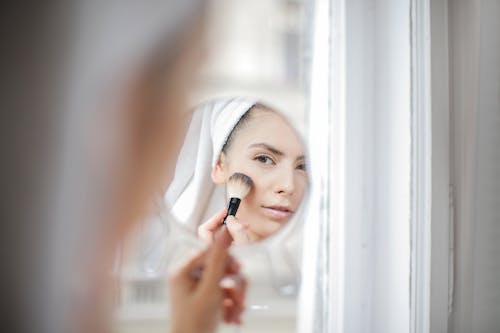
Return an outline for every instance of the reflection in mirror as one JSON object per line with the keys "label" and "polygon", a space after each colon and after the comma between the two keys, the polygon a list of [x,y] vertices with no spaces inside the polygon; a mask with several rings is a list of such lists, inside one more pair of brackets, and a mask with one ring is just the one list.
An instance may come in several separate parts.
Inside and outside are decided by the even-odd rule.
{"label": "reflection in mirror", "polygon": [[[307,136],[307,123],[306,102],[308,50],[310,42],[304,35],[309,25],[306,7],[311,3],[300,0],[212,0],[209,7],[208,46],[202,72],[194,92],[191,105],[199,105],[194,112],[187,135],[196,138],[191,148],[183,146],[184,165],[193,166],[198,158],[198,147],[207,147],[203,174],[199,169],[189,177],[190,168],[176,168],[176,185],[172,184],[156,208],[154,217],[145,222],[121,252],[117,262],[120,272],[120,292],[117,311],[116,331],[121,333],[142,332],[164,332],[169,322],[166,283],[167,270],[176,262],[197,252],[205,243],[198,239],[198,225],[210,217],[209,207],[215,211],[223,208],[227,203],[225,183],[215,184],[212,179],[214,149],[211,140],[200,140],[213,125],[213,109],[216,103],[231,99],[215,99],[230,96],[257,96],[259,101],[283,113],[303,137]],[[238,258],[249,281],[245,315],[240,332],[271,332],[280,333],[296,331],[297,292],[301,278],[299,269],[302,223],[299,210],[288,222],[281,224],[279,230],[263,241],[257,241],[248,246],[233,246],[231,252]],[[233,103],[225,105],[242,115],[258,101],[245,98],[232,98]],[[204,180],[205,190],[191,188],[194,199],[188,199],[188,189],[179,184],[179,178],[186,183]],[[166,207],[171,200],[175,203],[173,213],[179,221],[175,223],[169,223],[171,213]],[[235,126],[228,121],[224,123],[229,127],[212,135],[226,136]],[[245,222],[243,203],[235,217]],[[234,327],[221,326],[219,332],[234,332]],[[256,187],[262,176],[251,175]],[[254,195],[250,191],[247,200]],[[302,207],[307,195],[302,198]],[[240,133],[244,133],[244,125]]]}
{"label": "reflection in mirror", "polygon": [[298,133],[282,114],[268,106],[250,99],[240,98],[227,98],[214,100],[200,105],[195,111],[179,157],[174,178],[166,194],[166,200],[176,220],[195,233],[204,241],[211,242],[215,231],[222,225],[221,219],[209,219],[226,206],[229,199],[227,191],[229,178],[236,173],[242,173],[252,179],[252,184],[247,195],[242,199],[235,217],[227,219],[227,227],[232,236],[234,244],[245,244],[264,239],[274,234],[294,217],[300,206],[307,188],[307,178],[304,145]]}

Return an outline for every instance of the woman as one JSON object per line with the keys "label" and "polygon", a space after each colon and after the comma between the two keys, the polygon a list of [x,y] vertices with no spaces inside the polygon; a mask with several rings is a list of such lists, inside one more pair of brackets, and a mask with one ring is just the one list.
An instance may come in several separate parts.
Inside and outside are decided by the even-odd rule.
{"label": "woman", "polygon": [[239,218],[233,217],[226,222],[236,243],[246,243],[263,239],[273,234],[292,218],[300,206],[307,186],[307,176],[306,172],[304,147],[296,132],[282,116],[269,108],[260,104],[256,104],[242,117],[229,136],[226,143],[223,147],[212,173],[212,179],[217,184],[225,184],[233,173],[238,172],[248,175],[253,181],[252,189],[242,201],[237,214]]}
{"label": "woman", "polygon": [[[184,123],[188,115],[185,106],[187,95],[194,84],[203,42],[205,8],[204,1],[196,0],[177,1],[169,0],[156,1],[114,0],[66,2],[48,0],[40,4],[36,2],[12,3],[2,6],[2,20],[6,25],[9,39],[1,42],[9,46],[2,64],[7,65],[5,90],[9,96],[2,110],[10,110],[8,121],[1,122],[8,147],[8,172],[1,172],[4,195],[8,200],[4,220],[11,221],[1,233],[5,254],[16,257],[4,260],[1,305],[3,330],[12,332],[109,332],[113,310],[113,283],[111,275],[116,248],[136,226],[155,197],[158,185],[170,182],[179,148],[185,133]],[[220,314],[228,322],[239,322],[244,291],[222,290],[219,284],[224,275],[237,273],[239,269],[227,252],[228,236],[222,232],[216,244],[186,264],[172,279],[174,304],[171,332],[215,332]],[[201,277],[192,275],[192,270],[201,265],[205,268]]]}
{"label": "woman", "polygon": [[[173,211],[182,222],[187,223],[181,216],[189,216],[189,221],[204,221],[226,202],[225,183],[234,172],[241,172],[253,179],[252,189],[241,203],[236,217],[229,217],[226,222],[235,244],[242,244],[261,240],[273,234],[293,217],[299,208],[307,187],[307,175],[305,165],[305,148],[297,132],[282,115],[267,106],[245,98],[234,98],[212,101],[201,106],[195,114],[179,159],[173,185],[167,193],[167,199],[173,207]],[[214,231],[221,225],[220,220],[212,219],[197,227],[199,237],[208,242],[212,241]],[[191,163],[192,173],[186,172],[187,163]],[[178,187],[184,190],[174,193]],[[182,182],[182,175],[188,181]],[[212,126],[204,126],[207,122]],[[196,150],[193,145],[198,145]]]}

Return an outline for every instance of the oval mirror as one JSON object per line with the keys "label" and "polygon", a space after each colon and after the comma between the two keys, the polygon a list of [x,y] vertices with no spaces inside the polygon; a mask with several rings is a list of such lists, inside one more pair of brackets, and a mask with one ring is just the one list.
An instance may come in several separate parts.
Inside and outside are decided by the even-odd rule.
{"label": "oval mirror", "polygon": [[[212,242],[214,233],[222,224],[226,224],[235,245],[253,243],[273,235],[293,219],[299,211],[308,187],[305,146],[298,132],[282,113],[265,104],[250,98],[235,97],[215,99],[201,104],[195,109],[177,164],[174,178],[165,194],[165,200],[175,220],[205,242]],[[220,212],[226,206],[230,212],[235,208],[234,197],[239,205],[237,211],[228,213],[235,216],[223,221],[226,214]]]}

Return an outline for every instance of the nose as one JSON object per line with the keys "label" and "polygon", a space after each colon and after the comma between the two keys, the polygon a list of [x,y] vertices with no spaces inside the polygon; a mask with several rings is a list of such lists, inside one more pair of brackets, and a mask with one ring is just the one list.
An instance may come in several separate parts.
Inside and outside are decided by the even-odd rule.
{"label": "nose", "polygon": [[289,196],[293,194],[295,190],[295,185],[294,172],[293,168],[282,168],[276,178],[275,191],[275,193],[282,195],[287,195]]}

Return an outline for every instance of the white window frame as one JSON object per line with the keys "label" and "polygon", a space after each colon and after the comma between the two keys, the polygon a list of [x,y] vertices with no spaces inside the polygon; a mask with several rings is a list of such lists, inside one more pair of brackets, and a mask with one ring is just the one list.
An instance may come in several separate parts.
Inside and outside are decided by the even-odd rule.
{"label": "white window frame", "polygon": [[[309,140],[311,160],[312,187],[309,214],[305,222],[303,281],[299,313],[299,332],[371,332],[400,333],[410,331],[410,188],[411,142],[410,122],[411,106],[410,1],[317,0],[315,9],[311,94],[310,99]],[[401,81],[395,80],[394,76],[401,77]]]}
{"label": "white window frame", "polygon": [[[453,230],[450,209],[447,1],[413,0],[407,1],[315,0],[315,9],[312,72],[310,103],[309,136],[313,193],[305,226],[303,281],[299,314],[299,332],[369,332],[402,333],[447,332],[453,267],[451,254]],[[391,147],[392,153],[386,153],[387,161],[377,155],[381,144],[391,143],[393,139],[402,140],[402,147]],[[398,73],[402,76],[400,87],[387,74]],[[388,180],[394,192],[384,193],[383,187]],[[391,95],[396,96],[386,104],[379,98]],[[393,255],[391,249],[401,250],[401,255]],[[394,207],[384,204],[383,199],[390,200]],[[388,165],[397,169],[389,175]],[[317,45],[327,45],[319,53]],[[382,281],[385,275],[393,284]]]}
{"label": "white window frame", "polygon": [[450,176],[450,112],[449,99],[448,0],[412,0],[412,108],[412,202],[411,287],[411,333],[448,333],[448,322],[452,307],[453,285],[453,189]]}

